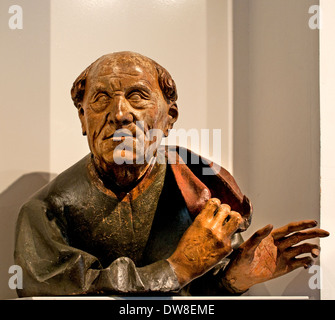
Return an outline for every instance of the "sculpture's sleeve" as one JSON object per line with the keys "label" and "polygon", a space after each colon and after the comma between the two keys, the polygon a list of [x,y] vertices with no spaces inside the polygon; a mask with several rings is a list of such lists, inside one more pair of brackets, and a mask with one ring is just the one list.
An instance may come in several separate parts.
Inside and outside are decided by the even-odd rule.
{"label": "sculpture's sleeve", "polygon": [[49,214],[44,202],[34,199],[23,206],[20,212],[16,228],[15,263],[23,268],[23,288],[17,290],[19,296],[77,295],[98,293],[111,294],[125,294],[153,292],[177,292],[180,288],[177,278],[169,264],[165,259],[138,269],[132,260],[126,257],[119,258],[106,268],[102,268],[98,259],[91,254],[70,246],[62,233],[59,223],[54,216]]}

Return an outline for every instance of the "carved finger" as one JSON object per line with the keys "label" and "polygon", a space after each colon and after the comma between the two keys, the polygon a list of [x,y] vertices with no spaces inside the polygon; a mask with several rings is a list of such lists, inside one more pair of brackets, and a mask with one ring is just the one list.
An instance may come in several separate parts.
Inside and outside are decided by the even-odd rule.
{"label": "carved finger", "polygon": [[259,245],[262,240],[268,236],[271,232],[273,228],[273,225],[269,224],[256,232],[245,242],[244,247],[243,249],[251,255],[253,255],[254,252]]}
{"label": "carved finger", "polygon": [[289,263],[289,267],[290,271],[292,271],[298,268],[303,267],[306,269],[313,265],[314,264],[314,260],[310,257],[305,257],[301,258],[295,258],[291,259]]}
{"label": "carved finger", "polygon": [[229,236],[233,235],[238,229],[243,222],[243,219],[239,213],[234,211],[231,211],[229,214],[229,220],[226,222],[225,227],[225,233]]}
{"label": "carved finger", "polygon": [[279,241],[278,246],[280,250],[284,250],[304,240],[315,238],[325,237],[329,236],[329,232],[326,231],[321,229],[316,228],[314,229],[301,231],[293,234]]}
{"label": "carved finger", "polygon": [[316,248],[313,248],[311,252],[313,258],[317,258],[320,254],[320,247]]}
{"label": "carved finger", "polygon": [[196,219],[200,221],[209,221],[213,219],[215,215],[221,204],[220,200],[216,198],[213,198],[209,199],[202,210],[199,214]]}
{"label": "carved finger", "polygon": [[300,245],[286,249],[285,254],[289,259],[295,258],[297,256],[301,254],[310,253],[311,253],[314,258],[315,258],[319,255],[319,251],[320,249],[318,245],[309,243],[305,243]]}
{"label": "carved finger", "polygon": [[286,225],[280,228],[273,230],[272,235],[274,239],[274,240],[278,240],[288,235],[293,232],[299,231],[310,228],[315,227],[318,223],[314,220],[302,220],[304,221],[293,222]]}
{"label": "carved finger", "polygon": [[221,204],[218,209],[215,215],[215,226],[220,227],[224,224],[225,220],[227,219],[229,214],[230,214],[231,210],[230,206],[226,204]]}

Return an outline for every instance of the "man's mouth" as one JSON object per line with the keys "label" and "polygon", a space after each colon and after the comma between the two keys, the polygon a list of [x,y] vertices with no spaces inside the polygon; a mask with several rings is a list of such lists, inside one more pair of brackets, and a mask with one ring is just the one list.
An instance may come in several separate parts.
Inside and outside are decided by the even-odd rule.
{"label": "man's mouth", "polygon": [[104,140],[111,139],[112,141],[119,142],[123,141],[128,138],[130,138],[134,139],[134,135],[131,132],[131,131],[124,129],[118,129],[120,130],[116,130],[113,134],[107,135],[104,139]]}
{"label": "man's mouth", "polygon": [[126,138],[133,138],[133,136],[112,136],[110,139],[116,142],[124,141]]}

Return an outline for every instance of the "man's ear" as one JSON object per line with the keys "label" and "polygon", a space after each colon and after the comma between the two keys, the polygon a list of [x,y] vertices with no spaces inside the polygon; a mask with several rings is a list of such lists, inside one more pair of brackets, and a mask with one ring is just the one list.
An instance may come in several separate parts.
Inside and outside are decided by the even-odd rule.
{"label": "man's ear", "polygon": [[86,129],[86,123],[84,114],[84,110],[82,106],[82,104],[78,104],[78,112],[79,118],[81,122],[82,130],[82,134],[85,136],[87,134]]}
{"label": "man's ear", "polygon": [[170,129],[172,129],[175,122],[177,121],[178,117],[179,114],[177,105],[174,103],[169,107],[168,114],[168,119],[167,128],[164,133],[165,137],[167,137]]}

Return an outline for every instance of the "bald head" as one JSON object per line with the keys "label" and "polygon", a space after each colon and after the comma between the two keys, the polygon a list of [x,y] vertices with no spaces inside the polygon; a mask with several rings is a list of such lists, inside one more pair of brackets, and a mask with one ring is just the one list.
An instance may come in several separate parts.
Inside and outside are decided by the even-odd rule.
{"label": "bald head", "polygon": [[156,77],[163,95],[167,102],[172,103],[176,102],[177,98],[177,91],[175,83],[168,71],[153,60],[147,57],[137,53],[128,51],[124,51],[122,52],[117,52],[108,54],[101,57],[94,62],[80,74],[73,84],[71,91],[71,97],[76,107],[79,108],[85,95],[85,89],[87,81],[91,73],[100,72],[98,73],[107,75],[113,71],[119,71],[123,69],[132,70],[135,74],[137,69],[146,69],[147,73],[150,73],[152,77]]}

